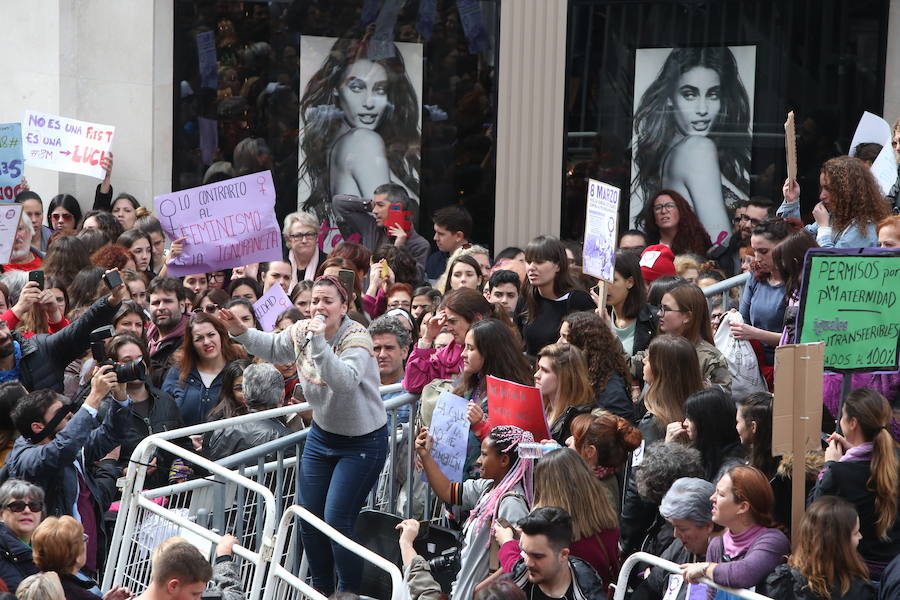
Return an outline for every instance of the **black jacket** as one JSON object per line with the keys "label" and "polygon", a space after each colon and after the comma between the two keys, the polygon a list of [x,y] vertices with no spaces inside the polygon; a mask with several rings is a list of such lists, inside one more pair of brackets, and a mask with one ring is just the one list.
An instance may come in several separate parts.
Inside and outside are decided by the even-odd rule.
{"label": "black jacket", "polygon": [[[600,600],[607,597],[606,588],[610,582],[604,582],[591,565],[578,557],[570,556],[568,560],[573,579],[574,600]],[[534,586],[528,579],[528,570],[523,559],[519,559],[514,565],[510,575],[516,585],[524,590],[528,586]]]}
{"label": "black jacket", "polygon": [[19,380],[27,390],[50,389],[62,393],[65,369],[69,363],[81,357],[89,347],[89,333],[99,327],[110,324],[118,308],[108,303],[108,296],[104,296],[95,302],[84,314],[69,325],[54,334],[36,334],[28,340],[17,332],[12,332],[13,339],[20,344],[22,355],[19,365]]}
{"label": "black jacket", "polygon": [[650,343],[657,333],[658,323],[658,318],[656,309],[649,304],[644,304],[641,308],[636,319],[632,354],[648,349]]}
{"label": "black jacket", "polygon": [[[664,596],[671,573],[658,567],[651,567],[650,573],[644,581],[637,586],[631,596],[631,600],[661,600]],[[680,540],[674,539],[668,547],[660,554],[660,558],[679,564],[705,561],[705,556],[694,555],[685,548]],[[674,600],[684,600],[689,586],[682,585]]]}
{"label": "black jacket", "polygon": [[[626,464],[626,480],[623,493],[622,508],[620,519],[620,546],[622,550],[622,556],[627,556],[642,548],[651,529],[655,529],[654,523],[659,515],[657,505],[644,501],[637,492],[634,469],[640,467],[632,467],[633,459]],[[648,412],[643,415],[637,426],[643,437],[643,445],[639,450],[643,452],[653,443],[665,439],[665,430],[659,426],[658,421],[655,416]]]}
{"label": "black jacket", "polygon": [[88,581],[82,580],[73,575],[65,573],[58,573],[62,586],[66,600],[99,600],[100,597],[92,592],[91,588],[97,585],[93,580]]}
{"label": "black jacket", "polygon": [[[845,462],[829,461],[824,473],[811,494],[811,501],[823,495],[832,495],[842,497],[854,505],[858,513],[862,538],[858,547],[858,552],[869,565],[874,580],[880,579],[881,570],[900,553],[900,518],[895,519],[893,526],[887,532],[887,541],[880,540],[875,531],[876,512],[875,507],[875,495],[867,488],[870,475],[870,461],[849,461]],[[876,569],[872,562],[883,565],[880,569]]]}
{"label": "black jacket", "polygon": [[[778,566],[775,570],[766,580],[764,593],[774,600],[823,600],[824,597],[814,593],[807,586],[808,580],[798,570],[790,568],[786,563]],[[854,578],[847,593],[843,594],[838,586],[832,586],[830,590],[831,600],[876,600],[876,589],[870,582]]]}
{"label": "black jacket", "polygon": [[572,420],[576,417],[582,414],[587,414],[596,407],[594,403],[590,403],[579,406],[571,406],[567,407],[563,414],[553,422],[550,428],[551,438],[561,445],[565,447],[566,441],[571,434],[570,427]]}
{"label": "black jacket", "polygon": [[293,433],[278,418],[269,418],[222,429],[218,429],[206,434],[203,443],[203,452],[205,457],[212,461],[217,461],[221,459]]}
{"label": "black jacket", "polygon": [[595,407],[603,409],[632,423],[636,423],[634,406],[624,380],[620,374],[616,373],[612,373],[604,389],[600,391],[597,395],[594,403]]}
{"label": "black jacket", "polygon": [[889,563],[888,567],[884,570],[880,584],[879,596],[879,600],[895,600],[900,597],[900,554]]}
{"label": "black jacket", "polygon": [[24,578],[39,572],[33,561],[31,548],[24,543],[4,524],[0,522],[0,577],[10,590],[15,590]]}

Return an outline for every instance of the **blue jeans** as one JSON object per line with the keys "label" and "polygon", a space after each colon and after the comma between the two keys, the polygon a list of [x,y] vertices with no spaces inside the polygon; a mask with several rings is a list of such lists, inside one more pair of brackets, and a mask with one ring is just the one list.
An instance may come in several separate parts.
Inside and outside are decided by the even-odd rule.
{"label": "blue jeans", "polygon": [[[386,460],[387,448],[387,425],[365,435],[352,437],[325,432],[314,423],[308,435],[301,462],[300,504],[347,537],[354,539],[354,528],[363,503],[377,481]],[[301,534],[303,545],[306,550],[314,587],[329,597],[334,591],[334,572],[336,567],[340,591],[358,592],[362,574],[362,558],[335,543],[330,543],[329,538],[305,522],[301,522]]]}

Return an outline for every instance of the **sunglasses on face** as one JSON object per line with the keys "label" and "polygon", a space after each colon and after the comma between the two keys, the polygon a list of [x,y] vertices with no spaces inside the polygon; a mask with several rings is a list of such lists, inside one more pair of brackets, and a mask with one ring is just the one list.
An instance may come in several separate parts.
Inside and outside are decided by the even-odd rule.
{"label": "sunglasses on face", "polygon": [[34,513],[42,512],[44,505],[42,501],[33,501],[27,502],[19,500],[10,502],[5,505],[5,508],[15,513],[23,512],[27,506],[30,511]]}
{"label": "sunglasses on face", "polygon": [[204,312],[212,314],[219,310],[219,306],[216,304],[208,304],[204,307],[197,306],[193,310],[194,313],[200,313]]}

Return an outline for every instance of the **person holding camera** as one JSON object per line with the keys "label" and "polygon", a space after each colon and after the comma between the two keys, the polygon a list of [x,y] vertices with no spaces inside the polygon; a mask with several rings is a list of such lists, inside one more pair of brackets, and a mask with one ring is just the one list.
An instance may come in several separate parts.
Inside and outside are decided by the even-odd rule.
{"label": "person holding camera", "polygon": [[90,332],[111,322],[128,291],[117,271],[107,271],[104,279],[112,293],[99,299],[79,318],[56,333],[48,334],[37,334],[30,338],[10,329],[6,321],[0,319],[0,382],[18,379],[28,391],[47,389],[62,393],[65,369],[69,363],[80,358],[87,349]]}
{"label": "person holding camera", "polygon": [[[51,390],[44,389],[29,393],[18,402],[12,412],[12,420],[22,437],[16,440],[5,467],[8,477],[21,479],[39,486],[46,491],[46,515],[51,516],[71,515],[83,524],[87,538],[85,569],[92,575],[99,571],[101,560],[98,550],[105,548],[104,532],[101,521],[103,513],[110,503],[115,484],[116,475],[110,475],[102,464],[94,471],[92,467],[125,441],[130,431],[130,407],[125,383],[119,383],[113,365],[105,364],[100,367],[92,379],[90,392],[81,405],[69,404],[65,397]],[[102,422],[97,419],[101,401],[110,393],[115,401]]]}

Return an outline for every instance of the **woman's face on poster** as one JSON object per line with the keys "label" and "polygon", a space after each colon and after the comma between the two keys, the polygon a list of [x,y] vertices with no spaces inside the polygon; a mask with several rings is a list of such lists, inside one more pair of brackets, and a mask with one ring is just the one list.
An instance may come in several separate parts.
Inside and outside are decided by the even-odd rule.
{"label": "woman's face on poster", "polygon": [[349,126],[353,128],[376,129],[388,105],[387,91],[388,83],[386,70],[383,66],[367,59],[360,59],[350,65],[346,71],[344,80],[338,90],[339,105]]}
{"label": "woman's face on poster", "polygon": [[707,67],[696,66],[681,74],[677,83],[674,96],[670,103],[674,110],[674,115],[677,127],[683,135],[695,135],[708,136],[721,109],[720,76],[716,71]]}

